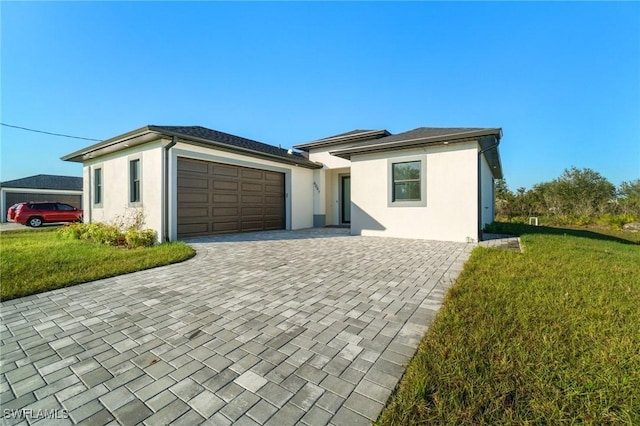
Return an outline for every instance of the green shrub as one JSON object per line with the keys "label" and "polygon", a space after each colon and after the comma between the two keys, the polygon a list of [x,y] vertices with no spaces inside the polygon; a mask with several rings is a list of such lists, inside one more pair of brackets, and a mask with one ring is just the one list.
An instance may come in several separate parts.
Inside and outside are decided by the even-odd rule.
{"label": "green shrub", "polygon": [[76,223],[63,226],[57,232],[62,238],[71,239],[86,240],[110,246],[120,246],[129,248],[148,247],[155,245],[156,239],[156,235],[155,231],[150,229],[142,230],[138,230],[134,227],[130,227],[127,231],[123,233],[118,226],[101,223]]}
{"label": "green shrub", "polygon": [[629,214],[616,214],[618,215],[610,214],[605,214],[598,219],[596,223],[609,225],[612,229],[621,230],[626,223],[630,223],[635,221],[637,219],[633,215]]}
{"label": "green shrub", "polygon": [[130,227],[125,234],[125,238],[126,246],[130,248],[149,247],[153,246],[156,241],[156,233],[153,229],[138,230],[134,227]]}

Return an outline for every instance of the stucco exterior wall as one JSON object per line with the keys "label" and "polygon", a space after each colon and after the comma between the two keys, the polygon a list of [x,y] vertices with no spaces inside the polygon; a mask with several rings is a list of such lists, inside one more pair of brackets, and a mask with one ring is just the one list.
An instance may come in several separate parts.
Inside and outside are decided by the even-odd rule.
{"label": "stucco exterior wall", "polygon": [[481,219],[481,224],[482,230],[488,224],[492,223],[494,220],[494,208],[495,204],[494,191],[494,179],[489,165],[484,155],[480,155],[481,189],[481,210],[482,214]]}
{"label": "stucco exterior wall", "polygon": [[328,147],[314,148],[309,151],[309,159],[323,164],[323,169],[315,172],[314,180],[315,184],[313,197],[314,201],[314,215],[323,225],[340,225],[340,202],[339,175],[346,174],[350,174],[350,161],[342,158],[333,156],[328,152],[333,151],[353,145],[353,142],[345,144],[341,144]]}
{"label": "stucco exterior wall", "polygon": [[353,142],[351,143],[335,145],[329,147],[325,147],[315,148],[309,150],[309,160],[322,163],[325,169],[329,169],[349,167],[350,165],[350,161],[342,158],[333,156],[328,152],[332,151],[336,151],[340,149],[348,147],[353,145]]}
{"label": "stucco exterior wall", "polygon": [[[475,141],[450,145],[389,152],[357,155],[351,157],[352,207],[352,219],[351,230],[354,235],[382,236],[453,241],[478,241],[477,191],[478,145]],[[390,162],[412,161],[416,159],[425,162],[425,176],[421,176],[422,185],[426,185],[426,202],[419,206],[399,206],[390,202],[391,181],[390,170]]]}
{"label": "stucco exterior wall", "polygon": [[[140,147],[123,151],[84,162],[83,170],[84,204],[85,208],[84,221],[89,222],[100,222],[111,223],[120,218],[133,215],[136,210],[143,210],[145,219],[144,227],[156,230],[160,238],[162,223],[162,156],[162,149],[160,141]],[[141,171],[141,202],[135,204],[129,203],[129,160],[140,159]],[[94,171],[97,167],[102,169],[102,202],[97,206],[94,202]]]}

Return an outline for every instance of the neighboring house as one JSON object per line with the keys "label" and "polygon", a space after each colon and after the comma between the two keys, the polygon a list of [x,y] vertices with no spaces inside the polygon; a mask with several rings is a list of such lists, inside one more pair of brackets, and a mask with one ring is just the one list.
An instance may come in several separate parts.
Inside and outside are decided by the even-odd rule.
{"label": "neighboring house", "polygon": [[109,221],[130,209],[143,208],[146,226],[156,230],[160,241],[223,233],[275,229],[298,229],[316,226],[350,226],[352,234],[458,241],[476,241],[482,238],[482,228],[493,221],[494,190],[493,179],[502,177],[498,145],[503,132],[497,128],[420,128],[394,136],[385,130],[358,130],[298,145],[299,153],[198,126],[154,126],[150,125],[96,144],[65,156],[62,160],[83,162],[85,221]]}
{"label": "neighboring house", "polygon": [[1,221],[6,223],[6,216],[8,208],[17,203],[31,201],[55,201],[68,204],[78,208],[83,208],[82,200],[83,178],[77,177],[40,174],[28,177],[7,181],[0,183],[0,201]]}

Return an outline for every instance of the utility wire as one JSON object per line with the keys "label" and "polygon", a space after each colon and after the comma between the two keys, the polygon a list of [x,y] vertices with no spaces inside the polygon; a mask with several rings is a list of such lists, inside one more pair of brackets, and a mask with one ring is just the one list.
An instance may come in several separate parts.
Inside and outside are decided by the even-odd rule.
{"label": "utility wire", "polygon": [[82,137],[74,136],[63,134],[55,133],[39,130],[32,129],[18,126],[2,123],[0,123],[0,125],[4,126],[23,130],[28,131],[40,133],[56,136],[70,138],[85,140],[92,141],[102,141],[99,139],[95,139]]}

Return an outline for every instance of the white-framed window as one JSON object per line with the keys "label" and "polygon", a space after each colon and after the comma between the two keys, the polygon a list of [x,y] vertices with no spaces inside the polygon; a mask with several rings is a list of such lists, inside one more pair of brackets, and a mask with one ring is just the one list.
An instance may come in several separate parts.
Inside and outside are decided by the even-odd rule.
{"label": "white-framed window", "polygon": [[142,200],[142,193],[141,170],[141,158],[134,158],[129,160],[129,204],[134,206],[140,204]]}
{"label": "white-framed window", "polygon": [[388,206],[413,207],[426,206],[426,156],[413,156],[394,158],[388,160]]}

